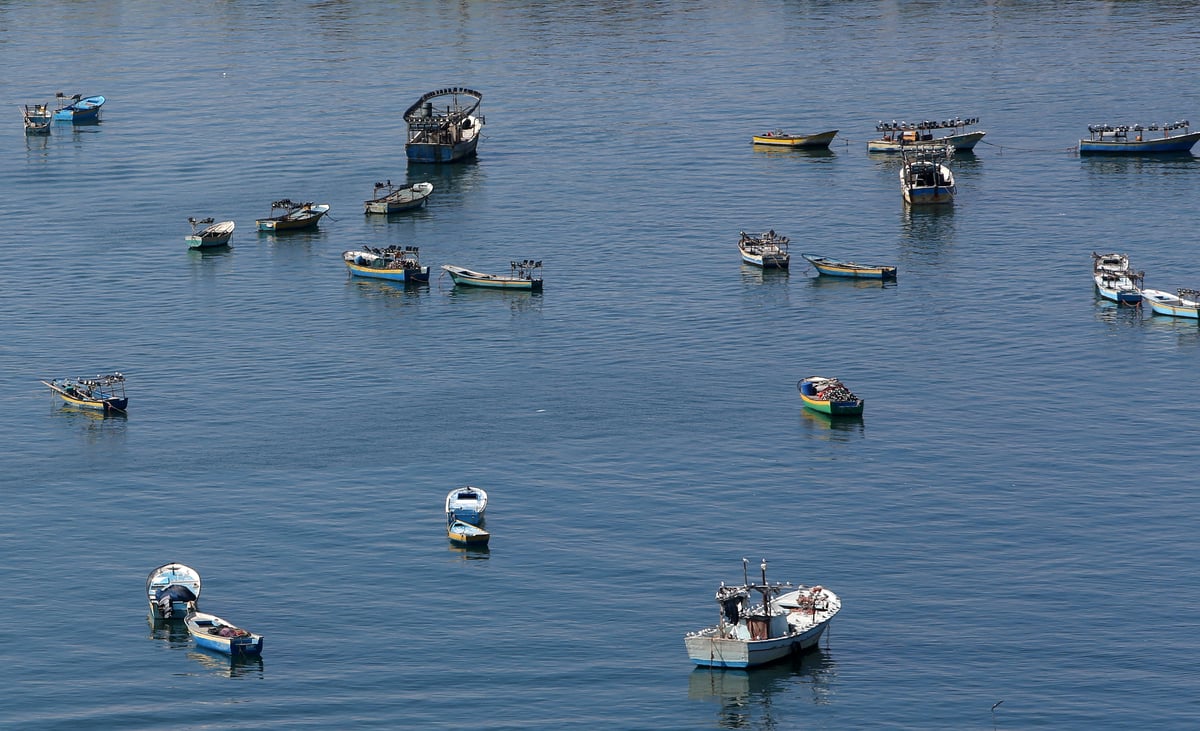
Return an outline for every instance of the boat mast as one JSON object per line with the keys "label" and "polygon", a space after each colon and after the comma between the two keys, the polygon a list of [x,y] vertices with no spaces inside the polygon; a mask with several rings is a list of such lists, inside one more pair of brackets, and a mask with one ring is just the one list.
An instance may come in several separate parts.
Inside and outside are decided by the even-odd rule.
{"label": "boat mast", "polygon": [[762,580],[762,586],[761,590],[763,597],[764,614],[770,617],[770,593],[766,578],[767,561],[764,557],[760,565]]}

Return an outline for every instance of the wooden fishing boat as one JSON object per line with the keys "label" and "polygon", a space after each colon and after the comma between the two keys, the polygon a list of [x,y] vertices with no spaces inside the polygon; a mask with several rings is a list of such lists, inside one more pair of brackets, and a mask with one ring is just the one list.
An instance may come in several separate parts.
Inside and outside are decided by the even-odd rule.
{"label": "wooden fishing boat", "polygon": [[475,525],[480,525],[484,519],[488,498],[487,492],[481,488],[470,486],[464,486],[450,491],[446,498],[445,509],[448,521],[460,520]]}
{"label": "wooden fishing boat", "polygon": [[1154,313],[1172,316],[1181,318],[1200,319],[1200,290],[1189,288],[1179,288],[1175,294],[1153,289],[1143,289],[1141,293],[1144,301],[1149,303]]}
{"label": "wooden fishing boat", "polygon": [[214,218],[197,219],[189,216],[188,221],[192,227],[192,233],[184,238],[193,249],[228,245],[235,227],[235,221],[214,222]]}
{"label": "wooden fishing boat", "polygon": [[449,273],[455,285],[489,288],[541,291],[543,283],[541,273],[542,261],[522,260],[510,262],[510,271],[508,275],[484,273],[449,264],[442,265],[442,269]]}
{"label": "wooden fishing boat", "polygon": [[1152,154],[1189,152],[1200,138],[1200,132],[1189,132],[1189,122],[1184,120],[1180,122],[1144,125],[1088,125],[1089,138],[1080,140],[1078,150],[1080,154]]}
{"label": "wooden fishing boat", "polygon": [[773,131],[769,131],[752,137],[752,144],[788,148],[828,148],[839,130],[834,130],[808,135],[795,135],[786,133],[782,130],[778,129]]}
{"label": "wooden fishing boat", "polygon": [[46,104],[24,104],[21,108],[26,135],[38,135],[49,134],[53,115]]}
{"label": "wooden fishing boat", "polygon": [[946,146],[936,145],[918,145],[902,148],[903,164],[899,172],[902,193],[905,201],[913,205],[948,204],[953,202],[956,194],[956,186],[954,176],[947,163],[954,150]]}
{"label": "wooden fishing boat", "polygon": [[738,246],[743,262],[765,268],[788,268],[790,263],[790,256],[788,249],[790,241],[788,237],[776,234],[773,230],[755,235],[740,231]]}
{"label": "wooden fishing boat", "polygon": [[423,95],[406,110],[403,116],[407,124],[406,154],[410,163],[450,163],[475,155],[485,119],[478,112],[482,97],[480,92],[466,88],[452,87],[429,92]]}
{"label": "wooden fishing boat", "polygon": [[390,246],[383,249],[369,247],[343,252],[343,259],[350,273],[355,276],[379,279],[407,283],[423,283],[429,281],[430,268],[419,263],[419,247],[411,246]]}
{"label": "wooden fishing boat", "polygon": [[1097,290],[1103,298],[1122,304],[1137,304],[1143,300],[1142,289],[1144,273],[1132,271],[1127,255],[1118,253],[1099,254],[1093,251],[1093,278]]}
{"label": "wooden fishing boat", "polygon": [[482,546],[487,545],[490,539],[490,533],[484,529],[461,520],[449,520],[447,527],[447,535],[450,541],[459,545],[474,546]]}
{"label": "wooden fishing boat", "polygon": [[[719,609],[719,616],[717,625],[686,634],[684,639],[689,658],[698,666],[730,668],[750,668],[766,664],[813,648],[841,607],[840,599],[835,593],[821,586],[795,586],[789,583],[768,583],[766,577],[767,561],[763,560],[760,566],[762,573],[761,583],[748,581],[746,562],[743,558],[744,582],[741,586],[721,584],[715,596]],[[758,603],[752,604],[755,594],[759,595]]]}
{"label": "wooden fishing boat", "polygon": [[215,615],[197,611],[193,601],[184,619],[189,632],[197,646],[232,656],[261,655],[264,640],[262,636],[240,628]]}
{"label": "wooden fishing boat", "polygon": [[[878,122],[876,130],[883,133],[882,137],[868,142],[868,152],[900,153],[904,148],[919,144],[929,144],[949,147],[956,151],[972,151],[978,142],[987,134],[983,131],[967,131],[967,127],[979,124],[979,118],[957,118],[943,121],[926,121],[911,123],[904,121]],[[943,130],[953,130],[950,134],[938,134]]]}
{"label": "wooden fishing boat", "polygon": [[125,413],[128,402],[124,388],[125,376],[118,372],[113,374],[99,375],[92,378],[69,378],[50,381],[40,381],[57,394],[69,405],[81,408],[101,411],[106,414],[115,413]]}
{"label": "wooden fishing boat", "polygon": [[317,204],[312,202],[296,203],[288,199],[282,199],[271,203],[271,215],[267,218],[255,220],[258,231],[279,232],[307,229],[316,227],[320,219],[327,214],[330,206],[326,204]]}
{"label": "wooden fishing boat", "polygon": [[388,214],[412,210],[423,206],[434,190],[434,186],[427,182],[420,182],[404,186],[394,186],[390,180],[384,182],[376,182],[374,191],[375,197],[364,202],[365,208],[365,213]]}
{"label": "wooden fishing boat", "polygon": [[837,379],[814,376],[800,380],[797,385],[804,407],[833,416],[861,416],[864,408],[864,401],[853,393]]}
{"label": "wooden fishing boat", "polygon": [[84,97],[78,94],[68,97],[61,92],[57,92],[56,97],[59,101],[59,105],[53,114],[53,118],[58,121],[67,121],[75,123],[87,123],[100,121],[100,110],[106,100],[104,96],[99,95]]}
{"label": "wooden fishing boat", "polygon": [[149,573],[146,583],[147,597],[150,609],[150,616],[152,620],[171,619],[183,619],[191,604],[197,602],[201,592],[201,577],[195,569],[180,563],[168,563],[156,568]]}
{"label": "wooden fishing boat", "polygon": [[812,264],[820,274],[829,276],[876,279],[896,279],[897,273],[895,266],[878,265],[864,265],[853,262],[843,262],[816,255],[806,254],[800,255]]}

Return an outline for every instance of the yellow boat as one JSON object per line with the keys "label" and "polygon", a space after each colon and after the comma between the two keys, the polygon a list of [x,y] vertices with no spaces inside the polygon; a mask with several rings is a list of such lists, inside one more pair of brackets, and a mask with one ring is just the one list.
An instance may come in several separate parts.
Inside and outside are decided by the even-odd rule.
{"label": "yellow boat", "polygon": [[839,130],[833,130],[811,135],[796,135],[788,134],[780,130],[773,130],[760,135],[754,135],[752,139],[754,145],[762,145],[793,148],[827,148]]}

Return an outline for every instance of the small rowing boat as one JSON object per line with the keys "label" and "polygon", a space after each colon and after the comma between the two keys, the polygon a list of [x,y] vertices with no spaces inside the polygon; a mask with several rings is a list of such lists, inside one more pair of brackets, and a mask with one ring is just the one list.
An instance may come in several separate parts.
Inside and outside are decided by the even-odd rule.
{"label": "small rowing boat", "polygon": [[88,123],[100,121],[100,110],[106,100],[104,96],[99,95],[84,97],[78,94],[68,97],[59,91],[56,95],[59,101],[59,106],[53,114],[53,118],[58,121],[67,121],[75,123]]}
{"label": "small rowing boat", "polygon": [[778,129],[773,131],[769,131],[752,137],[752,144],[777,147],[794,148],[828,148],[839,130],[834,130],[808,135],[795,135],[786,133],[782,130]]}
{"label": "small rowing boat", "polygon": [[800,255],[812,264],[820,274],[829,276],[877,279],[895,279],[897,275],[895,266],[879,265],[864,265],[853,262],[843,262],[816,255],[806,254]]}
{"label": "small rowing boat", "polygon": [[472,546],[486,546],[490,539],[490,533],[484,529],[461,520],[452,520],[448,521],[447,534],[450,541],[459,545]]}
{"label": "small rowing boat", "polygon": [[261,655],[264,638],[247,630],[242,629],[215,615],[200,612],[195,609],[195,602],[191,602],[184,620],[189,632],[197,646],[232,656]]}

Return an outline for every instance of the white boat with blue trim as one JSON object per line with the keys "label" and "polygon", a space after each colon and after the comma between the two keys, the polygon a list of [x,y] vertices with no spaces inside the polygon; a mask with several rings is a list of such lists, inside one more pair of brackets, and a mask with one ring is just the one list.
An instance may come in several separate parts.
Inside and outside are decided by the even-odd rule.
{"label": "white boat with blue trim", "polygon": [[1143,289],[1141,293],[1145,302],[1149,303],[1154,313],[1183,318],[1200,319],[1200,290],[1191,288],[1179,288],[1176,294],[1153,289]]}
{"label": "white boat with blue trim", "polygon": [[1089,138],[1079,140],[1078,150],[1080,154],[1156,154],[1187,153],[1200,139],[1200,132],[1189,132],[1189,121],[1184,120],[1173,123],[1118,125],[1088,125]]}
{"label": "white boat with blue trim", "polygon": [[189,632],[197,646],[232,656],[252,656],[261,655],[264,640],[262,636],[236,626],[217,616],[196,611],[194,601],[190,606],[184,620]]}
{"label": "white boat with blue trim", "polygon": [[198,599],[202,589],[200,574],[193,568],[181,563],[168,563],[154,569],[148,574],[146,588],[151,620],[183,619],[190,604],[194,604]]}
{"label": "white boat with blue trim", "polygon": [[790,263],[790,254],[788,250],[790,242],[790,238],[777,234],[773,229],[767,232],[759,234],[750,234],[741,231],[738,246],[743,262],[764,268],[788,268]]}
{"label": "white boat with blue trim", "polygon": [[946,204],[953,203],[957,190],[954,176],[949,167],[948,162],[953,153],[953,149],[943,145],[916,145],[902,148],[903,164],[899,173],[902,192],[905,201],[912,205]]}
{"label": "white boat with blue trim", "polygon": [[445,500],[445,510],[448,521],[460,520],[475,525],[480,525],[483,521],[488,502],[488,493],[481,488],[470,486],[464,486],[450,491]]}
{"label": "white boat with blue trim", "polygon": [[[760,566],[762,573],[761,583],[750,583],[747,574],[747,560],[743,559],[744,581],[742,585],[721,585],[715,593],[720,612],[717,625],[687,634],[684,639],[689,658],[697,665],[711,667],[748,668],[766,664],[815,647],[834,616],[840,611],[841,603],[837,595],[824,587],[784,584],[769,584],[766,579],[767,561],[763,560]],[[756,592],[760,597],[757,604],[752,604]]]}
{"label": "white boat with blue trim", "polygon": [[1122,304],[1138,304],[1143,300],[1142,289],[1144,273],[1132,271],[1127,255],[1118,253],[1100,254],[1093,251],[1093,278],[1097,290],[1103,298]]}

